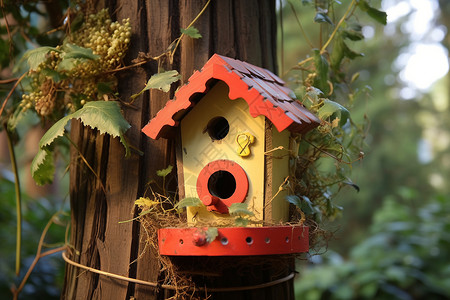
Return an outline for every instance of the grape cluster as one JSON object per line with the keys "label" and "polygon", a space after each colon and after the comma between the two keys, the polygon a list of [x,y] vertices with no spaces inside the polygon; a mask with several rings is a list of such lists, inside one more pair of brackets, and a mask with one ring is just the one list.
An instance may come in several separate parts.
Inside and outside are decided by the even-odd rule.
{"label": "grape cluster", "polygon": [[[83,47],[92,49],[93,53],[100,56],[99,61],[101,71],[102,70],[111,70],[117,67],[121,62],[130,42],[131,30],[129,19],[124,19],[122,23],[116,22],[112,22],[109,16],[107,9],[102,9],[96,14],[90,14],[81,27],[72,37],[73,39],[73,43]],[[91,72],[96,70],[87,70]]]}
{"label": "grape cluster", "polygon": [[[30,85],[32,91],[28,94],[23,94],[20,106],[25,110],[33,107],[39,115],[44,117],[50,115],[55,110],[57,91],[59,84],[54,82],[54,81],[50,75],[57,70],[58,64],[61,60],[59,51],[60,47],[58,46],[55,51],[51,51],[46,55],[46,59],[34,70],[30,70],[29,75],[31,79]],[[59,110],[64,107],[58,107]]]}
{"label": "grape cluster", "polygon": [[84,21],[80,28],[66,38],[65,44],[74,44],[81,47],[92,49],[92,53],[98,56],[96,60],[91,59],[75,58],[69,66],[62,67],[61,63],[64,59],[64,46],[59,46],[53,51],[48,52],[45,59],[36,69],[29,72],[31,92],[22,96],[21,108],[25,110],[33,107],[40,116],[47,117],[53,114],[57,118],[61,117],[67,110],[76,110],[88,101],[103,100],[105,91],[99,91],[99,83],[107,84],[110,90],[115,90],[117,82],[113,71],[119,67],[128,48],[131,34],[131,28],[129,18],[120,22],[111,22],[107,8],[96,13],[85,16]]}

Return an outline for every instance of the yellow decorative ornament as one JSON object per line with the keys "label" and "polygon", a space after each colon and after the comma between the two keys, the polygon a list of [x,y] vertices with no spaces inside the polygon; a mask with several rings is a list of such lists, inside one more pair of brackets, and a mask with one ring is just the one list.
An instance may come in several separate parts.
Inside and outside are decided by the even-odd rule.
{"label": "yellow decorative ornament", "polygon": [[247,132],[243,132],[245,133],[239,133],[236,137],[236,141],[238,145],[237,152],[238,156],[244,157],[249,156],[251,153],[250,148],[250,144],[255,142],[255,137],[251,134]]}

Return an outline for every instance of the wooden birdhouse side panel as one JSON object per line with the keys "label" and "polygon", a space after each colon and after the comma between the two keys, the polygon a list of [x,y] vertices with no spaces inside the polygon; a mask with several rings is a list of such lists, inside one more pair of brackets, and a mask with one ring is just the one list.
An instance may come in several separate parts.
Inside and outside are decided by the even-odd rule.
{"label": "wooden birdhouse side panel", "polygon": [[[278,223],[288,221],[289,211],[289,203],[285,200],[288,193],[287,189],[279,190],[285,183],[285,181],[289,174],[289,155],[288,150],[290,146],[290,132],[286,130],[282,132],[278,132],[278,131],[269,120],[266,120],[265,141],[266,146],[265,165],[265,191],[264,200],[265,204],[264,215],[264,220],[270,223]],[[280,150],[273,150],[280,147]]]}
{"label": "wooden birdhouse side panel", "polygon": [[[220,80],[184,118],[180,123],[181,131],[183,167],[185,197],[199,197],[197,190],[197,181],[200,173],[209,163],[219,160],[225,160],[235,162],[244,170],[248,180],[248,193],[245,199],[249,209],[254,212],[257,219],[263,220],[264,184],[264,134],[265,118],[261,116],[254,118],[250,115],[247,102],[243,99],[229,100],[228,95],[228,86]],[[219,222],[230,217],[226,214],[213,213],[202,207],[188,207],[188,223],[192,226],[196,221],[206,222]],[[238,151],[237,136],[242,133],[249,133],[254,137],[254,141],[249,145],[250,154],[246,156],[240,156]],[[223,127],[224,118],[228,124],[228,133],[220,132],[218,137],[214,137],[214,127]],[[222,192],[226,193],[228,186],[220,186]],[[236,182],[239,187],[243,182]],[[231,191],[234,186],[230,186]]]}

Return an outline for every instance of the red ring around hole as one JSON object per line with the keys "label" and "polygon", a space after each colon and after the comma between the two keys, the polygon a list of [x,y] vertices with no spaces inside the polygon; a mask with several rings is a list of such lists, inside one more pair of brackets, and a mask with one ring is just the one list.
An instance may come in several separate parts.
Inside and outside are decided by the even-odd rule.
{"label": "red ring around hole", "polygon": [[237,163],[233,161],[227,160],[217,160],[207,164],[201,171],[198,177],[197,182],[197,192],[200,199],[207,199],[206,196],[212,196],[208,188],[208,182],[211,176],[216,172],[221,171],[225,171],[230,173],[234,178],[236,182],[235,192],[229,197],[225,199],[219,198],[222,203],[229,207],[234,203],[240,203],[244,201],[247,195],[249,186],[248,178],[245,172],[241,166]]}

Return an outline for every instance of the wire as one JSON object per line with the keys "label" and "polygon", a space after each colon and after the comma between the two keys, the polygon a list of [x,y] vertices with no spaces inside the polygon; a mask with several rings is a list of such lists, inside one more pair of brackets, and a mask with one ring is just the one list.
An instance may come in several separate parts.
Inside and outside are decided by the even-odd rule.
{"label": "wire", "polygon": [[[157,288],[161,288],[171,290],[176,290],[180,287],[170,285],[162,284],[155,282],[146,281],[132,278],[108,272],[103,271],[83,265],[73,261],[67,257],[66,252],[62,252],[62,258],[69,264],[88,271],[102,275],[126,281],[144,285],[153,287]],[[272,286],[291,280],[295,275],[295,273],[290,273],[290,274],[282,278],[265,283],[251,286],[233,287],[220,288],[192,287],[188,288],[191,290],[205,291],[212,292],[228,292],[249,290],[260,289]]]}

